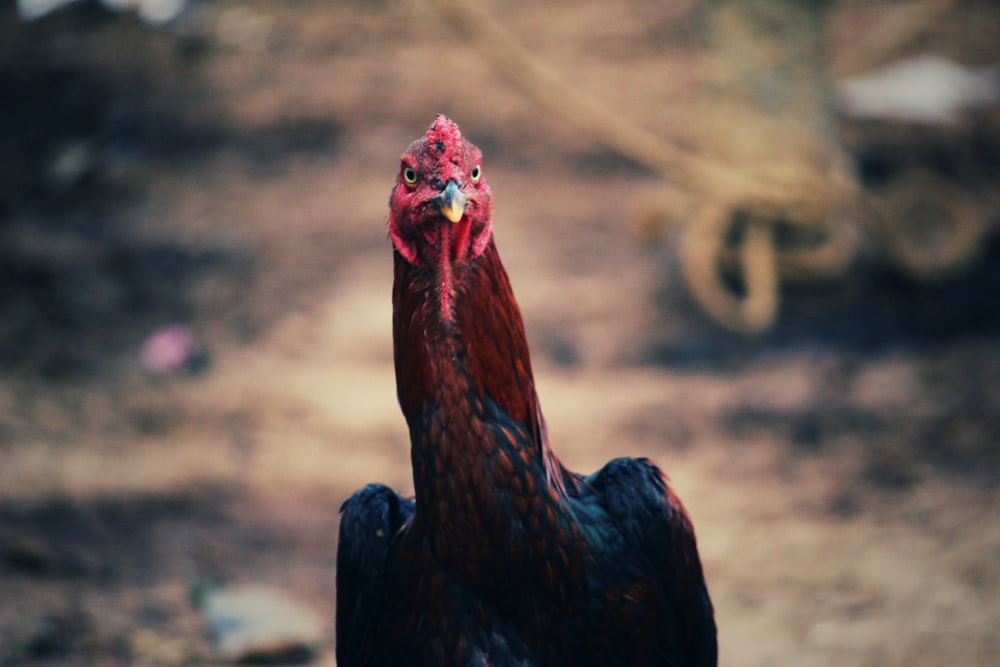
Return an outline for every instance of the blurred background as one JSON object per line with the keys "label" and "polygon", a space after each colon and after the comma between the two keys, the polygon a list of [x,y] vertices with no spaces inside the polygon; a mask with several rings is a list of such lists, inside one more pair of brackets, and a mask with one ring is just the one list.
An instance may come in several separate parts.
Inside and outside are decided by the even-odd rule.
{"label": "blurred background", "polygon": [[615,455],[650,455],[666,469],[693,517],[717,615],[724,665],[996,665],[1000,659],[1000,43],[1000,8],[991,0],[567,2],[423,0],[411,2],[83,0],[0,0],[0,665],[196,665],[258,659],[332,665],[336,537],[339,504],[357,487],[375,480],[412,493],[406,429],[395,401],[390,325],[391,250],[383,224],[400,153],[442,111],[485,153],[484,172],[494,191],[496,238],[526,321],[541,398],[556,451],[570,468],[590,472]]}

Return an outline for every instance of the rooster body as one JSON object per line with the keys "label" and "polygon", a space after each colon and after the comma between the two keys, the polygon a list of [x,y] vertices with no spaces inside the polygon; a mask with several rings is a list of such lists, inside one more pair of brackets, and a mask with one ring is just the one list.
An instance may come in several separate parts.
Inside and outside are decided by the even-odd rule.
{"label": "rooster body", "polygon": [[406,150],[390,201],[389,233],[394,245],[393,329],[398,398],[409,427],[416,499],[404,499],[383,485],[369,485],[351,496],[342,509],[337,571],[337,659],[342,667],[405,665],[473,666],[612,665],[716,665],[716,627],[690,520],[659,469],[645,459],[615,459],[587,478],[564,469],[551,449],[536,394],[521,316],[492,236],[492,195],[482,174],[481,155],[450,120],[440,115],[424,137]]}

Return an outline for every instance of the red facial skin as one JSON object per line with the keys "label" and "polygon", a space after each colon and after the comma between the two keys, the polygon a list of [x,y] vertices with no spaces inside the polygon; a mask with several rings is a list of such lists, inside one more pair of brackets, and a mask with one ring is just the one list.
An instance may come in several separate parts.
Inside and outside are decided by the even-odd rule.
{"label": "red facial skin", "polygon": [[[490,188],[482,174],[482,152],[465,140],[456,124],[442,115],[438,116],[423,138],[413,143],[402,156],[399,173],[389,201],[389,234],[396,249],[407,262],[435,274],[441,283],[442,293],[447,300],[453,269],[481,256],[492,236],[492,196]],[[459,222],[452,222],[443,215],[439,203],[449,181],[454,181],[465,202],[465,210]]]}

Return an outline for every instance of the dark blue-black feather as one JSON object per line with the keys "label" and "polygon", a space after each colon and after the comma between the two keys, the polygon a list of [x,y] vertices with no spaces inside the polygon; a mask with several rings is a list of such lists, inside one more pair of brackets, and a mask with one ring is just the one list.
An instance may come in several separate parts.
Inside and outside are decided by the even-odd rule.
{"label": "dark blue-black feather", "polygon": [[354,493],[341,507],[342,516],[339,533],[337,569],[337,609],[336,620],[337,642],[337,663],[342,667],[356,667],[373,664],[383,639],[379,636],[385,600],[385,583],[391,541],[414,510],[413,501],[402,498],[388,487],[380,484],[371,484]]}

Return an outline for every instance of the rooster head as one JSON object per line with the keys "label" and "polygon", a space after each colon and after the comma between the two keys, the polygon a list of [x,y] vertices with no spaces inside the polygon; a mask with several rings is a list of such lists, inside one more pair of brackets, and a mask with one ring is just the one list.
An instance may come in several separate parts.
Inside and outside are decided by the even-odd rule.
{"label": "rooster head", "polygon": [[411,264],[424,268],[459,265],[478,257],[485,249],[491,237],[492,197],[490,188],[483,176],[482,152],[463,137],[457,125],[443,115],[438,115],[423,137],[412,143],[402,156],[399,172],[389,200],[389,233],[395,248]]}

